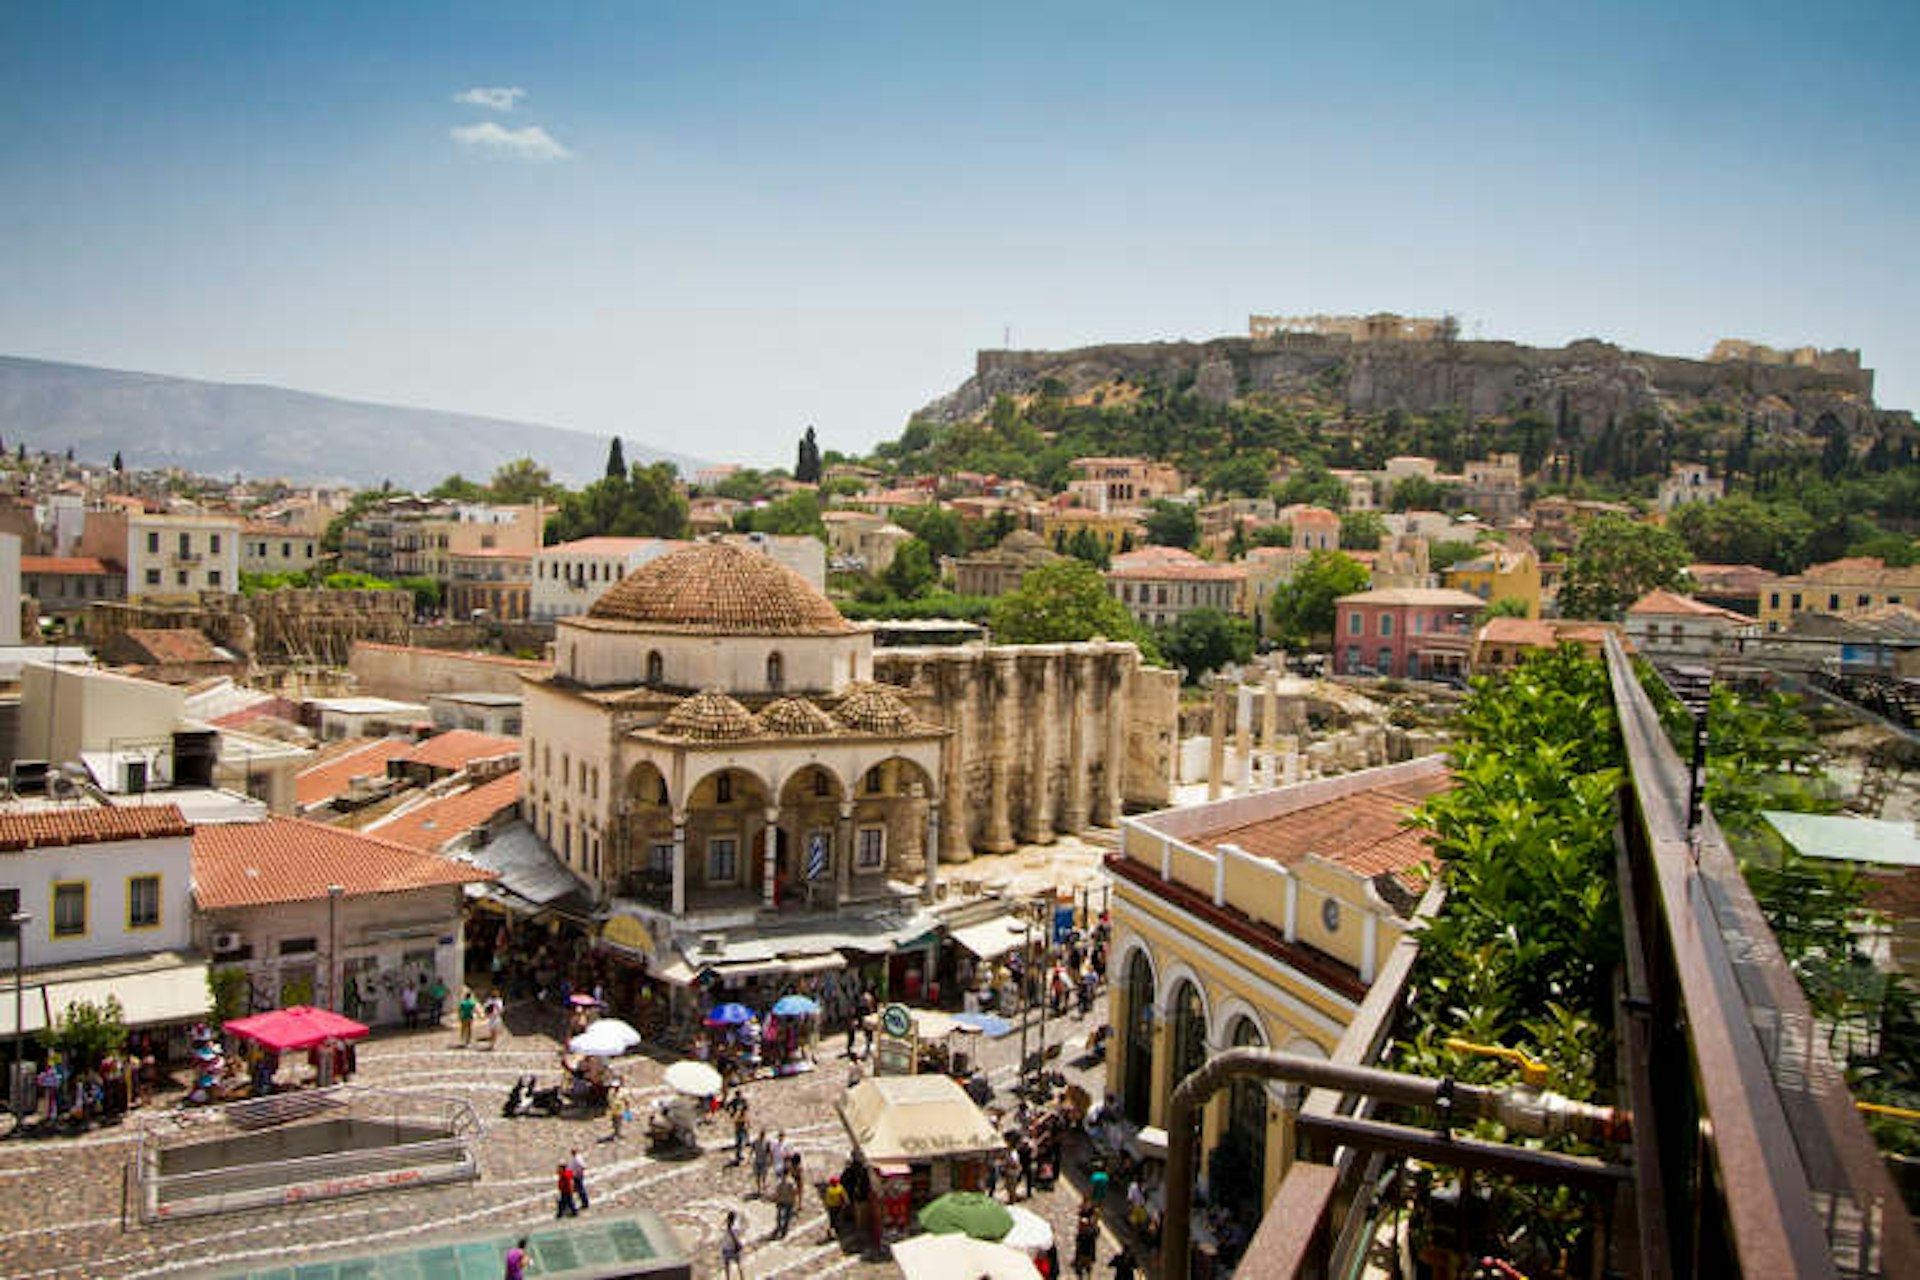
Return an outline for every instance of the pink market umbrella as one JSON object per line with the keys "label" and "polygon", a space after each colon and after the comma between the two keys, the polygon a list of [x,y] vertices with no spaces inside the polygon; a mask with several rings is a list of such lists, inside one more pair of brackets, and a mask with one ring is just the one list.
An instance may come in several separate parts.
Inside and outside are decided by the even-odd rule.
{"label": "pink market umbrella", "polygon": [[569,998],[569,1005],[578,1008],[592,1008],[599,1007],[602,1002],[589,993],[574,993]]}
{"label": "pink market umbrella", "polygon": [[294,1006],[233,1020],[224,1024],[224,1030],[240,1038],[251,1040],[277,1052],[289,1052],[312,1048],[330,1040],[358,1040],[368,1035],[370,1029],[364,1024],[330,1011],[309,1006]]}

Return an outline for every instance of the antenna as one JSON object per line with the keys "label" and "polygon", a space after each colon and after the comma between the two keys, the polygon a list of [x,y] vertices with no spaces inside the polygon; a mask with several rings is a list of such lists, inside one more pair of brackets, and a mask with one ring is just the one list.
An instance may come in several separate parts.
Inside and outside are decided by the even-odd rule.
{"label": "antenna", "polygon": [[1003,350],[1011,350],[1011,329],[1010,325],[1003,326]]}

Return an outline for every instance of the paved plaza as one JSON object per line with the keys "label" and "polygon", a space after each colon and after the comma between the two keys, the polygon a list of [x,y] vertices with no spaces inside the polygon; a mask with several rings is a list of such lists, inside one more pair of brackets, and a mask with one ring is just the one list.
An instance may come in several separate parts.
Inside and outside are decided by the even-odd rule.
{"label": "paved plaza", "polygon": [[[811,1184],[840,1169],[850,1146],[834,1107],[848,1080],[842,1035],[824,1035],[817,1071],[746,1086],[754,1127],[780,1131],[803,1153],[809,1195],[787,1239],[772,1241],[773,1204],[753,1197],[751,1169],[730,1167],[731,1129],[724,1116],[701,1130],[706,1151],[694,1159],[662,1160],[647,1155],[643,1120],[614,1142],[605,1116],[502,1119],[499,1106],[517,1076],[534,1071],[548,1084],[558,1077],[552,1014],[530,1004],[510,1009],[510,1034],[495,1050],[459,1048],[450,1030],[382,1033],[361,1046],[358,1084],[463,1098],[484,1123],[479,1181],[146,1226],[123,1220],[123,1179],[140,1124],[151,1122],[155,1109],[136,1113],[120,1126],[70,1138],[15,1137],[0,1144],[0,1274],[20,1280],[170,1276],[213,1268],[295,1263],[316,1249],[390,1248],[422,1233],[470,1230],[486,1237],[552,1220],[554,1165],[577,1145],[585,1156],[592,1213],[634,1205],[649,1207],[669,1221],[693,1257],[697,1276],[718,1273],[718,1235],[727,1209],[741,1210],[747,1226],[749,1276],[898,1276],[891,1262],[866,1261],[827,1239],[824,1214]],[[1099,1098],[1102,1070],[1073,1065],[1088,1034],[1105,1020],[1104,996],[1088,1017],[1049,1020],[1049,1043],[1066,1042],[1057,1063]],[[664,1093],[662,1061],[632,1055],[619,1065],[637,1118]],[[982,1042],[980,1056],[997,1090],[993,1105],[1014,1105],[1010,1092],[1021,1040],[1017,1034]],[[1030,1203],[1053,1222],[1062,1257],[1071,1255],[1072,1221],[1079,1193],[1068,1176]],[[1116,1246],[1110,1234],[1098,1253],[1103,1265]]]}

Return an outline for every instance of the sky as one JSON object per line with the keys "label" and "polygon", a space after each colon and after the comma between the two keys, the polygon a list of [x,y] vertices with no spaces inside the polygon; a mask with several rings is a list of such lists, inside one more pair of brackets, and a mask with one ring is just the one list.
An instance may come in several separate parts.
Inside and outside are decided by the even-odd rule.
{"label": "sky", "polygon": [[1453,313],[1466,334],[1550,345],[1592,335],[1642,350],[1702,356],[1719,337],[1861,349],[1885,407],[1920,409],[1920,74],[1920,5],[1440,1],[1342,4],[869,4],[33,3],[0,4],[0,352],[499,416],[624,437],[707,459],[789,467],[808,423],[826,448],[861,454],[970,374],[977,349],[1244,335],[1249,313]]}

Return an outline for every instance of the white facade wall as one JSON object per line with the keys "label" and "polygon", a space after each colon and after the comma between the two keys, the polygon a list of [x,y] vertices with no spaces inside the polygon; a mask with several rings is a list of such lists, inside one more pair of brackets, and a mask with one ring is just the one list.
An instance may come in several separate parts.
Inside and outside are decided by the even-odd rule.
{"label": "white facade wall", "polygon": [[[21,909],[34,917],[26,932],[24,963],[29,967],[67,964],[188,947],[192,936],[191,889],[192,847],[189,835],[160,839],[69,845],[0,853],[0,887],[20,889]],[[85,886],[85,931],[63,937],[54,934],[56,885]],[[159,923],[150,927],[130,927],[128,909],[133,879],[158,875]]]}
{"label": "white facade wall", "polygon": [[1637,650],[1648,657],[1681,657],[1710,658],[1724,651],[1736,628],[1727,620],[1687,615],[1629,615],[1625,623],[1625,632]]}
{"label": "white facade wall", "polygon": [[[598,630],[561,624],[555,643],[555,673],[593,687],[648,684],[648,655],[660,654],[660,685],[695,690],[718,687],[736,695],[838,692],[851,682],[872,680],[872,636],[865,630],[838,637],[684,636]],[[769,683],[769,658],[779,654],[781,680],[777,687]]]}
{"label": "white facade wall", "polygon": [[126,555],[128,600],[137,602],[143,599],[189,596],[208,591],[229,594],[238,592],[242,521],[230,517],[135,514],[128,518]]}
{"label": "white facade wall", "polygon": [[77,760],[82,751],[108,750],[117,744],[168,739],[180,727],[184,711],[184,692],[179,688],[90,668],[31,663],[21,669],[22,690],[17,752],[21,758],[49,760],[58,763]]}
{"label": "white facade wall", "polygon": [[658,538],[623,553],[585,553],[568,551],[565,545],[540,549],[533,554],[529,617],[535,622],[584,615],[603,594],[627,575],[658,556],[683,544]]}

